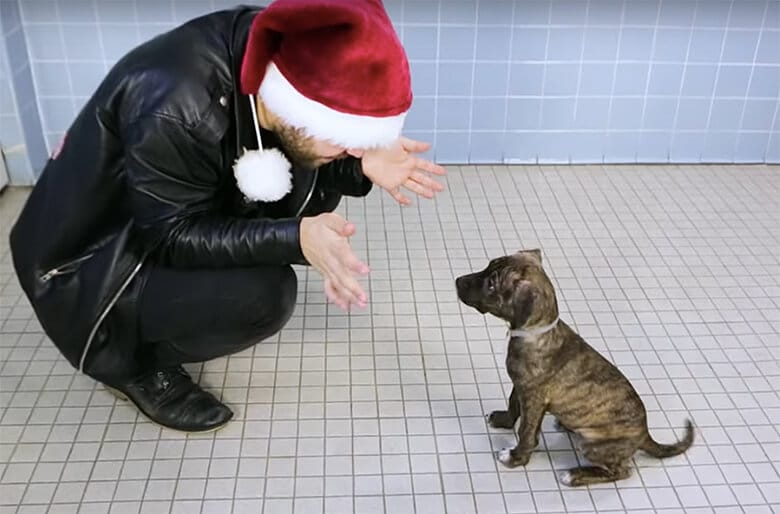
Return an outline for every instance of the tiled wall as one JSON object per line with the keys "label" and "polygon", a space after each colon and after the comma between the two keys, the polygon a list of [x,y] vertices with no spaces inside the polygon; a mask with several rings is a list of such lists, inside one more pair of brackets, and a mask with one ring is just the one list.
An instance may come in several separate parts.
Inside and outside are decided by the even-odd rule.
{"label": "tiled wall", "polygon": [[[24,140],[20,121],[15,102],[10,67],[7,61],[4,38],[0,36],[0,150],[4,151],[0,157],[7,160],[6,164],[8,168],[9,178],[13,177],[14,182],[20,182],[20,174],[30,176],[30,167],[24,151]],[[21,160],[21,164],[14,162],[14,158]]]}
{"label": "tiled wall", "polygon": [[[408,135],[435,143],[433,157],[442,162],[780,162],[780,122],[778,118],[780,87],[780,2],[773,0],[389,0],[385,3],[410,56],[416,100],[406,128]],[[128,48],[193,16],[236,3],[221,0],[18,0],[42,117],[43,132],[50,148],[58,142],[74,115],[107,70]]]}
{"label": "tiled wall", "polygon": [[777,1],[723,0],[578,0],[456,1],[406,2],[399,8],[404,39],[413,61],[418,99],[411,126],[435,140],[440,159],[481,162],[624,162],[779,161],[780,153],[777,112],[780,83],[780,13]]}
{"label": "tiled wall", "polygon": [[21,18],[16,0],[0,0],[0,143],[11,184],[32,184],[34,180],[34,170],[41,170],[46,158],[46,151],[36,99]]}

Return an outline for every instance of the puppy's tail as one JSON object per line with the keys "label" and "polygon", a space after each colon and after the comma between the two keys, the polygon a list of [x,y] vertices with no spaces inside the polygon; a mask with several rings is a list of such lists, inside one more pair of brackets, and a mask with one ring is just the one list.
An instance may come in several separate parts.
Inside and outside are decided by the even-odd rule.
{"label": "puppy's tail", "polygon": [[676,443],[670,444],[661,444],[652,439],[648,431],[644,442],[640,449],[652,456],[661,459],[678,455],[684,453],[692,444],[694,440],[694,428],[690,419],[686,421],[686,431],[684,437]]}

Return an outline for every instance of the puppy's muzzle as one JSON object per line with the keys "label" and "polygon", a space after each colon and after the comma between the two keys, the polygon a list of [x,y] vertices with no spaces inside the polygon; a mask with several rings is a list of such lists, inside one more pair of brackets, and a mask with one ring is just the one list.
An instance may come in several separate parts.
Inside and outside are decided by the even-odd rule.
{"label": "puppy's muzzle", "polygon": [[456,287],[458,298],[465,304],[475,309],[484,314],[485,311],[482,305],[482,292],[481,281],[477,275],[472,274],[459,277],[456,280]]}

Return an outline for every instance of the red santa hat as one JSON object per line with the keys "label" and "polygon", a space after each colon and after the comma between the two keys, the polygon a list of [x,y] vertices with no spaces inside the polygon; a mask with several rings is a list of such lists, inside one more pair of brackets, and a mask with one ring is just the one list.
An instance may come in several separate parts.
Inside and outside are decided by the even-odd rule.
{"label": "red santa hat", "polygon": [[282,198],[291,188],[290,165],[278,149],[263,151],[254,98],[258,94],[267,108],[293,127],[303,129],[307,135],[349,148],[363,149],[389,145],[398,139],[412,101],[410,70],[405,52],[380,0],[276,0],[256,15],[253,21],[241,67],[240,88],[250,98],[259,150],[244,152],[234,167],[238,184],[246,196],[253,200],[273,201]]}

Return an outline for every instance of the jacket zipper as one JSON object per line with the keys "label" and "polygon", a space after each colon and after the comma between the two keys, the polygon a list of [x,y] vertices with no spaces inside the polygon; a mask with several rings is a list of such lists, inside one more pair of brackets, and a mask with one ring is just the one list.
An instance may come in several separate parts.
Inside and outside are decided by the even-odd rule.
{"label": "jacket zipper", "polygon": [[[109,303],[98,318],[89,335],[80,359],[79,366],[79,371],[83,374],[85,361],[92,343],[96,334],[98,328],[118,299],[139,271],[143,264],[143,259],[141,259],[132,272],[122,284]],[[296,217],[300,216],[309,202],[313,194],[318,176],[319,170],[315,170],[315,176],[307,196],[302,205],[297,212]]]}
{"label": "jacket zipper", "polygon": [[317,182],[319,171],[318,167],[314,172],[314,178],[312,184],[304,201],[302,205],[299,209],[295,216],[295,218],[299,217],[305,209],[309,202],[313,194]]}
{"label": "jacket zipper", "polygon": [[98,328],[114,305],[118,300],[120,296],[128,286],[132,280],[137,274],[144,262],[143,257],[135,267],[129,276],[125,280],[104,309],[94,325],[89,335],[80,359],[79,366],[79,371],[83,374],[85,361],[92,343],[96,334]]}
{"label": "jacket zipper", "polygon": [[41,281],[45,283],[52,279],[53,277],[69,273],[75,271],[79,264],[91,258],[95,253],[91,253],[67,262],[49,270],[41,276]]}

